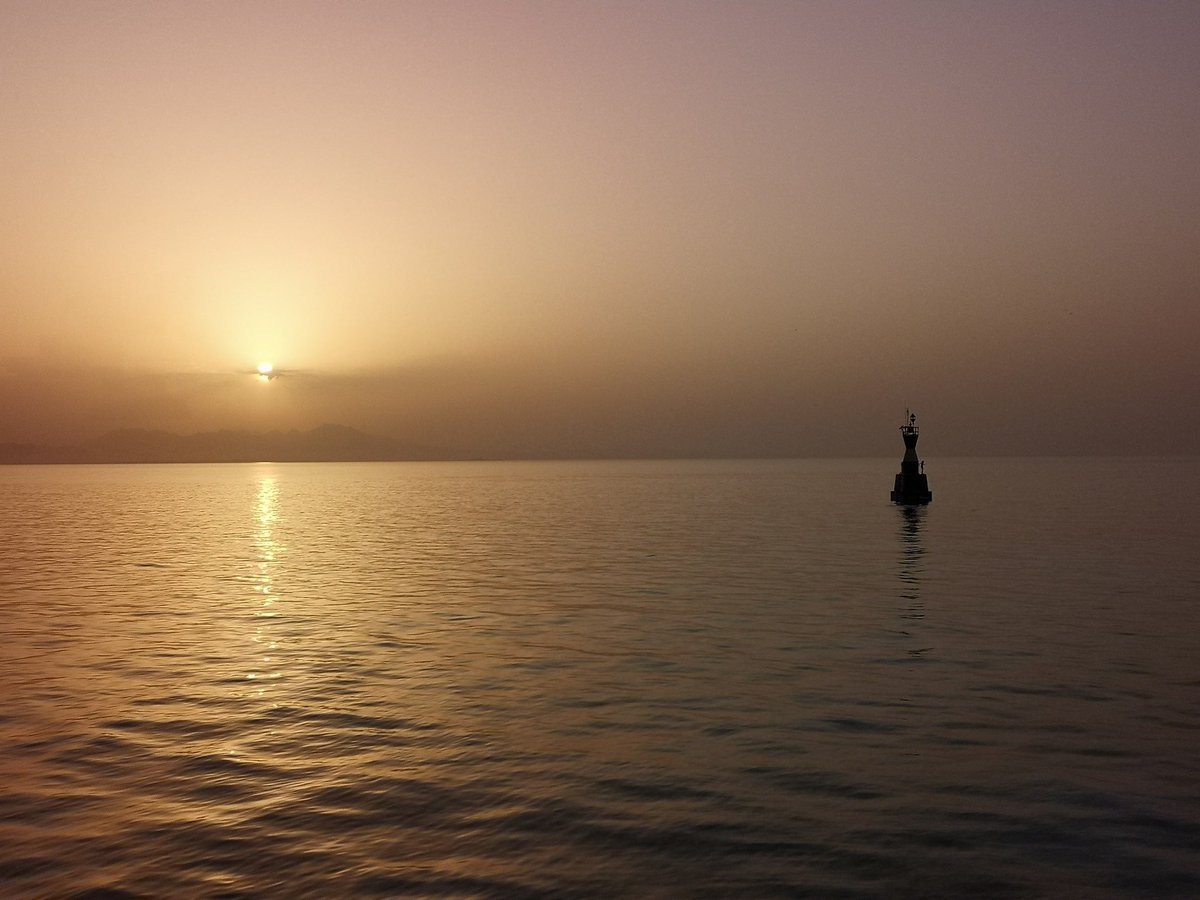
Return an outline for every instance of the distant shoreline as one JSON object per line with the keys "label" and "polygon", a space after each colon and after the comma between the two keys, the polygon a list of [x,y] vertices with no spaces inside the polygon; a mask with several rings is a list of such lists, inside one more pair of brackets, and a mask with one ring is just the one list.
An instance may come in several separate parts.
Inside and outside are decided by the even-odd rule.
{"label": "distant shoreline", "polygon": [[28,443],[0,443],[0,464],[13,465],[104,464],[171,464],[281,462],[376,462],[445,460],[452,458],[445,450],[368,434],[346,426],[326,424],[307,431],[274,431],[262,433],[228,430],[181,435],[159,430],[125,429],[108,432],[95,439],[77,444],[55,445]]}

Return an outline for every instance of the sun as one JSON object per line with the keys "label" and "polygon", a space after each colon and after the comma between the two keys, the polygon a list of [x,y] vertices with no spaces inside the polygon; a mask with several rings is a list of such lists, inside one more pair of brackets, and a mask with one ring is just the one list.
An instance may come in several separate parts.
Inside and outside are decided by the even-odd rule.
{"label": "sun", "polygon": [[268,362],[262,362],[257,366],[258,376],[259,380],[265,382],[271,380],[274,367],[272,363]]}

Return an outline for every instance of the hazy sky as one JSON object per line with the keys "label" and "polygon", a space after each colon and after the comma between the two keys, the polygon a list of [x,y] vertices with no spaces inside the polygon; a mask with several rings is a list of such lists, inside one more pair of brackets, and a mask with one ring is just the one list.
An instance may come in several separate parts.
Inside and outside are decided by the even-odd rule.
{"label": "hazy sky", "polygon": [[[1,2],[0,17],[0,441],[75,440],[115,427],[272,429],[335,422],[479,455],[893,455],[902,449],[895,431],[907,403],[921,413],[926,453],[1200,452],[1200,3],[534,2]],[[265,384],[239,372],[265,360],[306,371]]]}

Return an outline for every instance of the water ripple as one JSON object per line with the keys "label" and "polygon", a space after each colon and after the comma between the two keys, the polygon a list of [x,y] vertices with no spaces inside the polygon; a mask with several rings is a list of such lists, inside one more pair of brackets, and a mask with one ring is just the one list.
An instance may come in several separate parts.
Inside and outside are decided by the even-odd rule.
{"label": "water ripple", "polygon": [[6,616],[0,670],[0,895],[16,897],[869,897],[1194,896],[1200,894],[1200,766],[1194,752],[1200,684],[1194,674],[1197,566],[1188,536],[1155,523],[1187,521],[1196,505],[1196,463],[1180,460],[1139,481],[1135,504],[1115,463],[997,461],[1015,482],[1038,486],[1021,504],[998,491],[994,466],[947,462],[934,507],[903,512],[884,502],[891,461],[696,463],[0,468],[0,599]]}

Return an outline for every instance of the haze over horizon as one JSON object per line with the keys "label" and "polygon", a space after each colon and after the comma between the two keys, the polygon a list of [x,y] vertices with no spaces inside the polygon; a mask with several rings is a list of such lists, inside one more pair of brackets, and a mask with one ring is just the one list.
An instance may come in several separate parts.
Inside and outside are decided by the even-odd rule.
{"label": "haze over horizon", "polygon": [[[0,7],[1,140],[6,160],[0,179],[0,442],[78,442],[117,427],[176,431],[307,429],[329,421],[470,456],[893,456],[905,405],[920,414],[927,454],[1198,453],[1200,301],[1200,4],[977,4],[959,3],[97,3],[9,2]],[[265,383],[246,373],[265,360],[300,372]]]}

